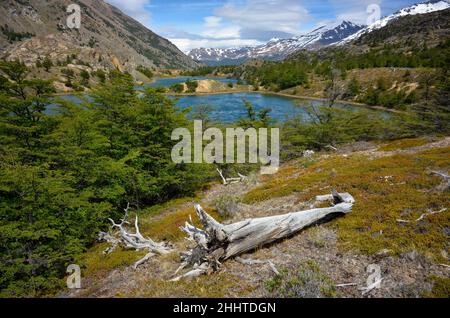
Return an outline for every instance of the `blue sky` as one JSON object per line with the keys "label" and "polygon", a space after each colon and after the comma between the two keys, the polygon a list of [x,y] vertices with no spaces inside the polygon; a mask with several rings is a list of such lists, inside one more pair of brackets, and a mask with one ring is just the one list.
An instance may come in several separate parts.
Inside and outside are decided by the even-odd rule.
{"label": "blue sky", "polygon": [[286,38],[301,34],[323,25],[346,20],[366,25],[370,14],[366,12],[370,5],[378,5],[381,11],[381,16],[388,15],[402,8],[421,1],[417,0],[191,0],[106,0],[136,19],[156,33],[169,39],[181,49],[186,52],[192,48],[203,47],[223,48],[262,44],[275,37],[280,38]]}

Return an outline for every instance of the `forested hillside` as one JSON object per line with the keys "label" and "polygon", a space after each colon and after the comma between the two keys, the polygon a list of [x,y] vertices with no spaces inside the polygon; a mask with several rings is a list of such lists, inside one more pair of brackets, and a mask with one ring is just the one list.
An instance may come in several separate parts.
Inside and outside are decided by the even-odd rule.
{"label": "forested hillside", "polygon": [[[1,139],[0,144],[0,180],[0,255],[0,287],[3,296],[38,296],[59,286],[67,265],[96,240],[99,230],[106,227],[107,217],[120,217],[121,207],[129,203],[139,209],[176,197],[190,195],[201,188],[208,177],[208,168],[201,165],[175,165],[169,155],[174,144],[170,138],[173,128],[190,126],[184,114],[176,111],[172,101],[149,89],[138,98],[131,76],[115,71],[110,72],[108,82],[96,89],[81,106],[51,97],[52,87],[51,82],[27,77],[27,67],[19,62],[1,62],[0,66],[0,111],[1,115],[0,128]],[[56,109],[49,115],[50,108]]]}

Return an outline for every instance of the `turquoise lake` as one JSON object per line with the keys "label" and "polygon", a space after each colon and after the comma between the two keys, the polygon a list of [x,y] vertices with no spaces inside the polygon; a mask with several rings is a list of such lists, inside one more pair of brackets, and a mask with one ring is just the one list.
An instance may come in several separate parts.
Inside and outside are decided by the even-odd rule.
{"label": "turquoise lake", "polygon": [[[323,105],[323,102],[317,101],[309,101],[267,94],[255,93],[251,92],[249,93],[235,93],[191,96],[173,97],[176,101],[177,105],[182,108],[191,107],[195,108],[198,105],[210,105],[214,107],[213,111],[210,115],[211,118],[224,122],[232,122],[238,119],[246,116],[246,110],[244,106],[244,100],[250,101],[257,112],[263,109],[267,108],[271,109],[270,116],[277,121],[283,121],[301,114],[306,121],[309,117],[307,110],[309,105],[318,106]],[[342,104],[339,104],[335,107],[351,110],[360,109],[360,107]]]}
{"label": "turquoise lake", "polygon": [[[241,118],[246,116],[246,110],[244,106],[244,99],[252,103],[254,108],[257,112],[263,109],[267,108],[271,109],[270,116],[274,119],[281,122],[294,117],[300,115],[307,121],[309,117],[307,107],[311,105],[316,106],[323,105],[323,102],[314,100],[306,100],[290,98],[276,95],[264,94],[256,92],[246,92],[244,93],[226,93],[206,95],[184,96],[179,97],[169,96],[176,101],[176,105],[183,109],[189,107],[194,108],[199,105],[211,105],[214,109],[210,115],[212,119],[223,122],[233,122]],[[167,87],[177,83],[182,83],[189,79],[205,79],[208,77],[177,77],[175,78],[164,78],[158,79],[153,83],[146,85],[153,87],[162,86]],[[361,109],[361,107],[345,104],[336,104],[334,107],[349,110],[356,110]],[[79,102],[79,98],[73,95],[62,96],[63,99]],[[237,79],[215,78],[213,79],[225,82],[237,82]]]}

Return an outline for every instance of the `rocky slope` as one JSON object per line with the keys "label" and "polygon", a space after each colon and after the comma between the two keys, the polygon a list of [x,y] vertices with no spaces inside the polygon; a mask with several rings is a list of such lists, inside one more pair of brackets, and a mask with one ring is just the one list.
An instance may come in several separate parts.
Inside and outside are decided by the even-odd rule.
{"label": "rocky slope", "polygon": [[[0,2],[0,14],[2,18],[0,33],[0,54],[7,59],[21,59],[29,66],[35,65],[38,59],[48,57],[54,62],[64,60],[73,55],[94,69],[110,69],[115,67],[136,74],[136,67],[141,66],[153,69],[171,68],[188,69],[195,67],[196,63],[186,56],[172,43],[154,33],[116,8],[100,0],[22,0],[18,1],[6,0]],[[72,3],[78,4],[81,8],[81,28],[69,29],[65,20],[71,14],[66,12],[67,6]]]}
{"label": "rocky slope", "polygon": [[344,21],[336,26],[323,26],[303,35],[287,39],[273,39],[266,44],[254,47],[248,47],[224,49],[201,48],[193,50],[187,54],[193,59],[210,65],[219,64],[238,64],[250,59],[257,59],[280,60],[300,49],[307,49],[314,50],[336,43],[362,29],[364,27],[348,21]]}

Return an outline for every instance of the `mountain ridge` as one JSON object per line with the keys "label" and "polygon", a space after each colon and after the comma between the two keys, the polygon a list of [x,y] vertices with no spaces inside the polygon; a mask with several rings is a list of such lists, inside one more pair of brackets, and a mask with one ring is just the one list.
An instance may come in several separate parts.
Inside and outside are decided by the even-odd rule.
{"label": "mountain ridge", "polygon": [[406,7],[390,15],[386,16],[363,29],[336,43],[338,46],[346,44],[350,42],[359,38],[364,35],[380,29],[386,26],[393,21],[405,16],[410,16],[430,13],[432,12],[441,11],[450,8],[450,3],[446,0],[437,0],[420,3],[418,3],[408,7]]}
{"label": "mountain ridge", "polygon": [[[425,2],[417,3],[401,9],[390,15],[384,17],[369,26],[363,26],[355,24],[349,21],[343,21],[336,26],[332,27],[322,26],[306,34],[288,39],[273,39],[263,45],[252,47],[247,47],[227,49],[216,49],[206,48],[195,49],[189,52],[188,56],[195,60],[209,65],[240,64],[252,59],[273,60],[282,60],[304,49],[311,51],[315,51],[323,48],[344,46],[353,43],[365,35],[369,34],[374,31],[382,29],[392,22],[397,20],[402,17],[420,15],[445,10],[450,8],[450,4],[448,0],[435,0]],[[339,32],[343,26],[347,26],[347,32]]]}
{"label": "mountain ridge", "polygon": [[363,26],[345,20],[337,25],[328,26],[321,26],[305,34],[286,39],[273,39],[262,45],[251,47],[248,46],[239,48],[222,49],[202,48],[192,50],[187,54],[194,60],[199,61],[210,65],[216,63],[221,64],[221,62],[225,64],[239,64],[247,60],[252,59],[282,60],[289,55],[301,49],[306,49],[315,50],[339,41],[356,32],[364,28]]}
{"label": "mountain ridge", "polygon": [[[72,54],[78,55],[95,68],[102,68],[107,69],[116,68],[136,74],[136,68],[142,66],[153,69],[175,68],[186,69],[196,68],[197,64],[188,57],[167,39],[161,37],[124,13],[117,8],[101,0],[49,0],[44,2],[36,0],[27,0],[15,1],[8,0],[0,2],[0,14],[4,17],[0,34],[0,52],[6,59],[21,59],[28,65],[32,65],[39,59],[48,56],[54,60],[63,59]],[[66,20],[70,13],[65,12],[70,3],[78,4],[81,9],[81,29],[69,29],[66,25]]]}

